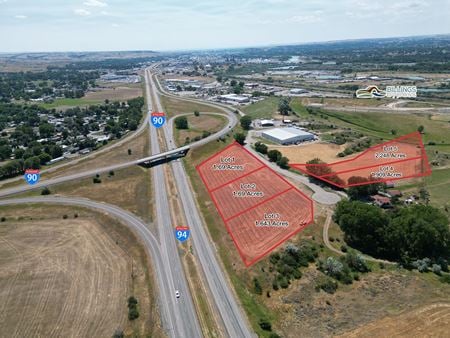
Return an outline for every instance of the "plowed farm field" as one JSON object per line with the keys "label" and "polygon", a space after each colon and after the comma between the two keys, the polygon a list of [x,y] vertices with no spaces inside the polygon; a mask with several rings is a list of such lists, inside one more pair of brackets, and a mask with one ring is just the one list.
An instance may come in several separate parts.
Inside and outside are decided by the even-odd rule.
{"label": "plowed farm field", "polygon": [[[150,332],[146,319],[131,328],[127,316],[126,299],[131,296],[134,288],[138,299],[143,300],[144,294],[137,290],[137,285],[132,282],[132,273],[137,274],[138,268],[136,263],[133,271],[132,257],[119,246],[126,240],[113,229],[113,222],[104,216],[81,210],[75,219],[73,210],[54,207],[46,207],[46,211],[39,215],[37,209],[18,209],[15,215],[11,207],[0,209],[2,216],[6,216],[6,221],[0,223],[0,336],[5,337],[111,337],[118,328],[129,334],[133,332]],[[145,308],[149,304],[142,304],[142,316],[152,317]],[[109,233],[102,227],[109,224]],[[63,219],[62,212],[71,215]],[[152,298],[146,293],[147,300]],[[142,277],[136,275],[136,280]]]}

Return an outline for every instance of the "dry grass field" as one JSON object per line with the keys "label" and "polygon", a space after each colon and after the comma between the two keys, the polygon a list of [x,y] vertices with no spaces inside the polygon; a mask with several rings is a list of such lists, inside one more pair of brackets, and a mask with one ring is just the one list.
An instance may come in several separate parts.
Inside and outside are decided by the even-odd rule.
{"label": "dry grass field", "polygon": [[363,337],[371,338],[392,337],[447,337],[450,330],[450,303],[437,303],[406,312],[397,316],[388,317],[375,321],[348,333],[341,335],[342,338],[346,337],[350,338]]}
{"label": "dry grass field", "polygon": [[194,102],[183,101],[176,98],[165,96],[161,96],[160,98],[163,106],[168,117],[171,117],[179,114],[186,113],[194,112],[196,110],[200,112],[220,112],[220,113],[224,112],[217,108]]}
{"label": "dry grass field", "polygon": [[[65,167],[51,173],[42,175],[43,178],[49,178],[62,176],[79,171],[83,171],[91,169],[104,167],[115,164],[136,160],[143,157],[148,156],[148,139],[149,135],[147,129],[138,136],[111,150],[102,153],[98,155],[79,162],[73,165]],[[128,148],[132,151],[131,155],[128,155]]]}
{"label": "dry grass field", "polygon": [[[111,337],[116,329],[124,330],[126,335],[139,336],[161,336],[160,322],[156,311],[154,297],[151,290],[148,262],[144,252],[131,232],[115,220],[85,209],[76,209],[67,207],[43,206],[34,205],[25,207],[0,207],[0,213],[7,221],[0,223],[0,337]],[[141,315],[134,323],[127,320],[127,298],[132,295],[138,299]],[[63,219],[63,215],[68,215],[68,219]]]}
{"label": "dry grass field", "polygon": [[202,114],[198,117],[193,115],[187,116],[189,129],[185,130],[179,130],[175,129],[176,143],[181,146],[185,144],[187,137],[192,141],[196,136],[202,136],[203,131],[214,133],[220,130],[226,123],[226,118],[221,116],[215,115]]}
{"label": "dry grass field", "polygon": [[88,92],[83,98],[87,100],[102,100],[102,101],[107,99],[111,101],[115,101],[119,100],[122,101],[127,100],[141,96],[142,96],[142,87],[140,83],[127,85],[121,84],[117,84],[110,86],[107,88],[102,88],[101,90]]}
{"label": "dry grass field", "polygon": [[[290,146],[274,146],[270,145],[269,148],[270,150],[274,149],[279,150],[282,154],[288,158],[290,163],[305,163],[310,160],[318,157],[323,161],[329,163],[341,160],[343,160],[336,155],[341,152],[345,149],[346,145],[339,145],[328,143],[307,143],[303,144]],[[347,157],[344,159],[348,159],[351,157]]]}
{"label": "dry grass field", "polygon": [[[151,179],[151,175],[148,170],[138,166],[134,166],[123,170],[114,171],[114,176],[107,173],[99,175],[101,183],[93,184],[93,177],[86,178],[79,181],[74,181],[50,187],[52,194],[62,195],[66,196],[83,197],[98,201],[116,205],[137,215],[147,222],[152,222],[152,205],[153,201]],[[39,194],[40,190],[34,193]]]}

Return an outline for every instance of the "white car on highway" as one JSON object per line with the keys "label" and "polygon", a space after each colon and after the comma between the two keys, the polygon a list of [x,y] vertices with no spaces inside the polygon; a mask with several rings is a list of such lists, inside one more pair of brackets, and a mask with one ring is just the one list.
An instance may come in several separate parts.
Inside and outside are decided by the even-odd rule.
{"label": "white car on highway", "polygon": [[176,298],[180,298],[180,294],[179,290],[176,290],[175,293]]}

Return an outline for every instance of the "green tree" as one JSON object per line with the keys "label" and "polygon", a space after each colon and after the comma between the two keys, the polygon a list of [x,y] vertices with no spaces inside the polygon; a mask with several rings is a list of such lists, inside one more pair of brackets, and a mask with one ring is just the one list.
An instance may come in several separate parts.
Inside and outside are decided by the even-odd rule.
{"label": "green tree", "polygon": [[341,228],[345,232],[344,239],[348,244],[366,253],[373,255],[379,255],[381,250],[385,247],[383,235],[390,220],[383,211],[378,207],[357,201],[350,201],[344,200],[338,203],[334,215],[334,220]]}
{"label": "green tree", "polygon": [[40,160],[40,164],[43,165],[47,164],[52,158],[50,155],[44,152],[42,153],[38,156]]}
{"label": "green tree", "polygon": [[246,115],[242,117],[241,116],[240,123],[241,125],[244,130],[249,130],[251,125],[252,120],[250,116]]}
{"label": "green tree", "polygon": [[355,186],[348,188],[347,192],[349,196],[352,200],[361,199],[366,199],[370,196],[376,194],[380,190],[384,190],[386,184],[382,183],[378,183],[368,184],[369,180],[368,178],[356,176],[353,176],[348,179],[348,183]]}
{"label": "green tree", "polygon": [[271,162],[275,162],[279,161],[282,157],[282,153],[279,151],[274,149],[269,151],[268,150],[267,156],[268,154],[268,157]]}
{"label": "green tree", "polygon": [[200,117],[200,112],[197,110],[194,111],[194,116],[198,117],[199,115]]}
{"label": "green tree", "polygon": [[234,138],[239,144],[243,145],[245,144],[245,140],[246,138],[245,134],[241,133],[236,133],[235,135],[234,133]]}
{"label": "green tree", "polygon": [[189,129],[188,121],[186,116],[178,116],[175,120],[175,127],[178,129]]}
{"label": "green tree", "polygon": [[175,119],[175,125],[177,129],[188,129],[188,121],[186,116],[180,116]]}
{"label": "green tree", "polygon": [[450,253],[450,234],[448,218],[438,209],[431,206],[423,205],[416,205],[409,207],[400,209],[395,212],[385,234],[386,238],[386,245],[390,258],[397,259],[406,257],[413,260],[429,258],[435,261],[441,258],[447,258]]}
{"label": "green tree", "polygon": [[282,157],[277,161],[277,165],[283,169],[289,169],[289,160],[288,158],[283,156],[284,157]]}
{"label": "green tree", "polygon": [[267,145],[258,141],[258,142],[255,143],[255,150],[258,152],[263,154],[267,154],[268,150],[268,149]]}
{"label": "green tree", "polygon": [[285,98],[281,98],[278,105],[278,109],[281,115],[289,115],[289,114],[291,111],[290,103],[289,99]]}
{"label": "green tree", "polygon": [[39,133],[42,138],[48,138],[52,136],[53,136],[54,130],[54,126],[48,123],[43,123],[39,125]]}
{"label": "green tree", "polygon": [[424,127],[423,125],[420,125],[417,129],[418,132],[423,133],[425,128]]}

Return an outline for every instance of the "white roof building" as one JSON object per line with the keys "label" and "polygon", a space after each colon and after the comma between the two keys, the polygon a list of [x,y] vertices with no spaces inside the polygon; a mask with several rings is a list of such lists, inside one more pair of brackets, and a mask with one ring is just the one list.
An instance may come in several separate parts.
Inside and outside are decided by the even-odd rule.
{"label": "white roof building", "polygon": [[315,139],[315,135],[311,133],[292,127],[288,127],[286,128],[276,128],[265,131],[262,134],[263,137],[277,143],[284,145],[292,144],[296,144],[301,142],[313,140]]}

